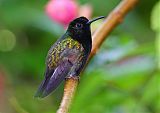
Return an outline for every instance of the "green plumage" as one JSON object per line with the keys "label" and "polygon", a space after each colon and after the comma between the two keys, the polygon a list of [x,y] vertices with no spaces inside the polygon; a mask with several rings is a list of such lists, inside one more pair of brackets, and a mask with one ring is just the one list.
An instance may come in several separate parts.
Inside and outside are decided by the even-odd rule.
{"label": "green plumage", "polygon": [[[74,40],[69,36],[67,37],[66,35],[66,38],[57,42],[56,44],[55,42],[55,46],[54,44],[49,51],[47,59],[47,63],[50,68],[57,66],[58,62],[61,58],[60,57],[64,50],[67,49],[74,49],[80,52],[81,53],[83,53],[83,49],[82,44],[81,45],[78,41]],[[82,56],[84,55],[82,54],[81,54]]]}

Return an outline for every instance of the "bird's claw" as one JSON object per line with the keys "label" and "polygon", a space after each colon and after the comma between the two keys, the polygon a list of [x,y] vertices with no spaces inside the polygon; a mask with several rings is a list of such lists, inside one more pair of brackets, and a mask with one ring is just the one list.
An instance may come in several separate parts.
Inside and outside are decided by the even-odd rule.
{"label": "bird's claw", "polygon": [[71,79],[71,78],[79,81],[80,79],[80,77],[79,76],[75,76],[71,75],[64,78],[67,79]]}

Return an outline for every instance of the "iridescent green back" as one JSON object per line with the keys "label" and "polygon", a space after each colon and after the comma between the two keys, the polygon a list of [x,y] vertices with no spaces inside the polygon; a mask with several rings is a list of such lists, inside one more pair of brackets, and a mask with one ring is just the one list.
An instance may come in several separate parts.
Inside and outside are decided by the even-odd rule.
{"label": "iridescent green back", "polygon": [[83,50],[83,48],[81,44],[77,41],[76,41],[70,37],[68,37],[64,39],[60,41],[59,41],[53,45],[49,51],[47,59],[47,63],[49,68],[53,68],[57,66],[59,61],[60,61],[60,57],[62,52],[66,49],[68,48],[69,49],[77,49],[77,50],[82,52]]}

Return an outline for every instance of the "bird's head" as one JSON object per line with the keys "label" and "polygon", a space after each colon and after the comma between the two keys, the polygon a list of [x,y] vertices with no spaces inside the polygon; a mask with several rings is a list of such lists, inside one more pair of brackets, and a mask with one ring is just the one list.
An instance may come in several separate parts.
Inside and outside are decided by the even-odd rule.
{"label": "bird's head", "polygon": [[91,35],[90,27],[91,23],[97,20],[104,18],[104,16],[101,16],[92,20],[89,20],[85,17],[81,17],[74,19],[72,22],[71,21],[67,30],[71,36],[73,38],[80,39],[84,37],[84,39],[87,35]]}

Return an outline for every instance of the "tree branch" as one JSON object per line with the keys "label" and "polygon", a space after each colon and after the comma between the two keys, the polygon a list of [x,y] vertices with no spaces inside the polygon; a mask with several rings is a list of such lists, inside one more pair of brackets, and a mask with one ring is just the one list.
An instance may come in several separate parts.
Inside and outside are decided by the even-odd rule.
{"label": "tree branch", "polygon": [[[92,50],[90,55],[89,58],[90,59],[96,54],[98,49],[99,49],[103,42],[107,37],[112,30],[120,23],[121,23],[125,15],[134,7],[138,0],[122,0],[118,6],[113,10],[105,20],[102,26],[98,29],[96,31],[93,35],[92,42]],[[78,84],[78,80],[71,78],[70,78],[66,80],[64,88],[64,93],[59,109],[58,108],[57,113],[67,113],[73,98],[76,91],[76,90]]]}

